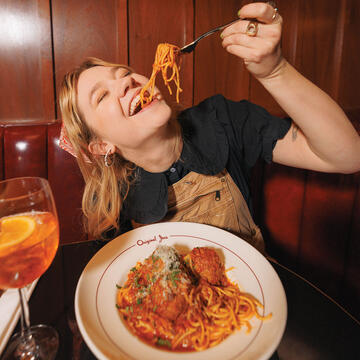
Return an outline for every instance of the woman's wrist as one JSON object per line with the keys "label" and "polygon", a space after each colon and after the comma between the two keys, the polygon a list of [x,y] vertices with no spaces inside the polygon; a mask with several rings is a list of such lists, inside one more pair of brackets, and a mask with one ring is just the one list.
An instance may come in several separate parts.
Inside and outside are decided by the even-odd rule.
{"label": "woman's wrist", "polygon": [[275,81],[277,81],[281,79],[286,73],[289,69],[289,64],[287,61],[284,57],[280,56],[277,63],[276,64],[271,72],[265,76],[255,76],[256,79],[266,87]]}

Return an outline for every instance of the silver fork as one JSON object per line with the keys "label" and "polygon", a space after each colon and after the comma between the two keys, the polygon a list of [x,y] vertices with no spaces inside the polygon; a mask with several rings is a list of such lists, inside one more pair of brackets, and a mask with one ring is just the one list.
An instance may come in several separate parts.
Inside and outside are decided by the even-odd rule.
{"label": "silver fork", "polygon": [[198,42],[202,39],[216,32],[221,30],[230,25],[240,20],[242,20],[241,18],[237,18],[237,19],[232,21],[228,23],[213,29],[203,34],[196,39],[192,42],[186,45],[180,49],[180,52],[183,53],[188,53],[192,52],[195,48]]}

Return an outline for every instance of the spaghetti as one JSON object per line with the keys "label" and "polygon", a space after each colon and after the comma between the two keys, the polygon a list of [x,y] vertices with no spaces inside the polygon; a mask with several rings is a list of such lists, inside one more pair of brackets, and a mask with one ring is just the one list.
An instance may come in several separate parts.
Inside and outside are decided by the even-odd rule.
{"label": "spaghetti", "polygon": [[[265,316],[260,315],[258,309],[262,309],[263,305],[251,295],[240,291],[237,285],[231,283],[225,274],[224,267],[215,251],[208,248],[196,248],[184,257],[180,257],[174,248],[161,246],[156,249],[154,253],[142,263],[138,262],[131,270],[123,287],[118,290],[117,299],[117,307],[129,329],[142,340],[152,345],[175,351],[200,351],[215,346],[235,331],[244,327],[248,334],[252,328],[250,320],[255,317],[262,320],[271,318],[272,314]],[[214,275],[217,284],[213,284],[208,281],[214,271],[218,274]]]}
{"label": "spaghetti", "polygon": [[179,53],[180,48],[174,45],[166,43],[160,43],[157,48],[151,76],[147,84],[143,88],[140,93],[141,106],[142,108],[151,102],[153,98],[155,86],[155,82],[157,74],[161,71],[164,82],[168,89],[171,96],[172,92],[170,85],[171,81],[174,81],[176,88],[176,100],[179,104],[179,96],[182,91],[180,84],[179,74],[180,66],[178,65]]}

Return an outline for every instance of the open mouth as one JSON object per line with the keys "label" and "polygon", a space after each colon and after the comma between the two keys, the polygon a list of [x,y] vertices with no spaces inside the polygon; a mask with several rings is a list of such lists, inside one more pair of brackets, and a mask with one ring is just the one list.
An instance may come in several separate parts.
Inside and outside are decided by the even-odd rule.
{"label": "open mouth", "polygon": [[[144,103],[142,108],[141,104],[140,93],[134,97],[130,104],[129,115],[129,116],[133,116],[140,112],[142,109],[149,105],[153,101],[158,98],[155,94],[152,99],[151,102],[149,102],[145,104]],[[149,98],[150,96],[150,95],[146,90],[145,92],[145,98]]]}

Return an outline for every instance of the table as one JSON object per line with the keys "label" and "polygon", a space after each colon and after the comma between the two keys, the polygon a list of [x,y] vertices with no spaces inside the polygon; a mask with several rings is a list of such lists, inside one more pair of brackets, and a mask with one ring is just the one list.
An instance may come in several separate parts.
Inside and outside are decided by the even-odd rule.
{"label": "table", "polygon": [[[349,314],[327,296],[304,279],[272,260],[273,266],[278,274],[284,286],[288,303],[288,319],[286,329],[282,340],[273,358],[297,360],[334,359],[360,359],[360,322]],[[96,241],[85,242],[61,246],[51,267],[40,279],[30,300],[30,315],[32,324],[46,323],[53,326],[58,330],[60,337],[60,347],[56,359],[72,359],[76,360],[95,359],[84,343],[77,328],[74,312],[74,295],[78,279],[84,267],[91,258],[101,247],[103,243]]]}

